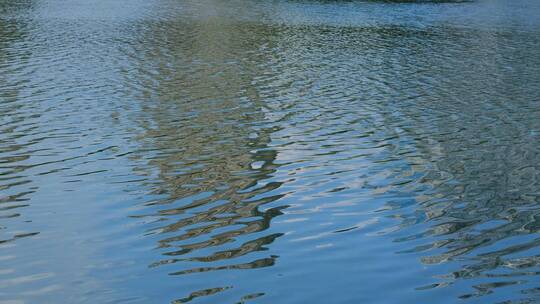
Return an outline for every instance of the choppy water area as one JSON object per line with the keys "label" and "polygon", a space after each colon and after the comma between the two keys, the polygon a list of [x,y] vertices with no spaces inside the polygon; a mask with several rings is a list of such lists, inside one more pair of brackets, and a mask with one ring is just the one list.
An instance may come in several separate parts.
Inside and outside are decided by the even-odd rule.
{"label": "choppy water area", "polygon": [[0,303],[435,303],[538,303],[540,299],[540,21],[540,2],[532,0],[444,2],[190,0],[21,0],[0,2]]}

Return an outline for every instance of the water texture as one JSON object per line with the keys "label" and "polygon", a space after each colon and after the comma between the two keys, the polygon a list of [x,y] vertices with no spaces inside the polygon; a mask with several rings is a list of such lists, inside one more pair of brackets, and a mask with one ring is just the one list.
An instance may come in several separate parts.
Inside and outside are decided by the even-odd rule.
{"label": "water texture", "polygon": [[434,1],[180,0],[0,0],[0,303],[540,303],[540,17],[540,2],[534,0]]}

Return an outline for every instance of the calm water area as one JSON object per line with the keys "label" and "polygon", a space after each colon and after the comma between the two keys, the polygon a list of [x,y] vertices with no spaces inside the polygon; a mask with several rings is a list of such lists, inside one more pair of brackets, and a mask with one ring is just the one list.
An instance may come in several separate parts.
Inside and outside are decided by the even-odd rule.
{"label": "calm water area", "polygon": [[415,303],[540,303],[540,0],[420,1],[224,0],[0,0],[0,304],[69,303]]}

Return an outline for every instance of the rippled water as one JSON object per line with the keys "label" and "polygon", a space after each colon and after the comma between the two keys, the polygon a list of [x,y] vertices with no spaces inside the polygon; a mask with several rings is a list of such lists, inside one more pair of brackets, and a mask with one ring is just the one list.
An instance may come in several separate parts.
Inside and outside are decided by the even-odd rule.
{"label": "rippled water", "polygon": [[0,303],[364,303],[540,303],[540,17],[540,2],[534,0],[400,3],[371,1],[139,0],[0,0]]}

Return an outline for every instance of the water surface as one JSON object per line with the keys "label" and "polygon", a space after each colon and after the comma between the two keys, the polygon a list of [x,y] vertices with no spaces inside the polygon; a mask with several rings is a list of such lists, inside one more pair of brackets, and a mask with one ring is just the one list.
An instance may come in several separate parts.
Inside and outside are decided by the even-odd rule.
{"label": "water surface", "polygon": [[410,2],[374,1],[228,0],[90,0],[0,0],[0,303],[364,303],[531,303],[540,301],[540,20],[540,2],[532,0],[438,1]]}

